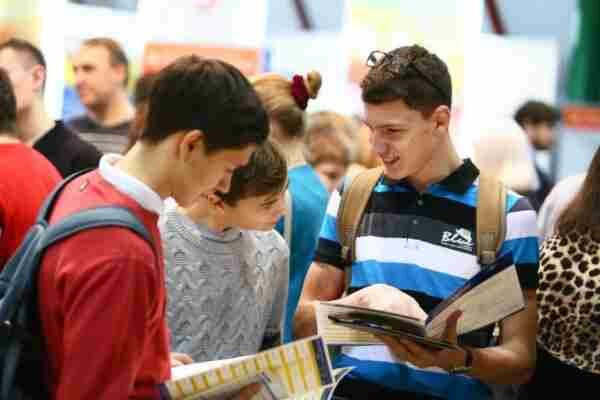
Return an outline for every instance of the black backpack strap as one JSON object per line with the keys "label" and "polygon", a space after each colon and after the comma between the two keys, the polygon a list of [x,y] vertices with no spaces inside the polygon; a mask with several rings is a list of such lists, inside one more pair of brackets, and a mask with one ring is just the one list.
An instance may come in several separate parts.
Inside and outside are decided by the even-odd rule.
{"label": "black backpack strap", "polygon": [[0,274],[0,292],[3,296],[0,306],[0,322],[11,319],[20,303],[20,299],[24,292],[35,286],[35,282],[45,249],[55,243],[72,235],[87,229],[110,226],[123,227],[131,230],[143,238],[150,246],[156,257],[157,253],[151,236],[143,224],[128,210],[122,207],[109,206],[80,211],[63,219],[49,227],[45,228],[38,224],[33,227],[38,231],[30,231],[26,239],[27,246],[21,247],[9,261]]}
{"label": "black backpack strap", "polygon": [[54,189],[51,193],[45,200],[40,209],[37,218],[36,222],[41,222],[48,221],[54,205],[57,199],[64,188],[71,182],[77,178],[93,170],[94,169],[89,168],[75,173],[67,177],[60,182]]}
{"label": "black backpack strap", "polygon": [[48,227],[45,233],[44,239],[41,245],[45,248],[67,237],[87,229],[112,226],[126,228],[131,230],[147,241],[155,253],[155,249],[152,237],[146,228],[133,213],[124,207],[110,206],[105,206],[81,211],[71,215]]}

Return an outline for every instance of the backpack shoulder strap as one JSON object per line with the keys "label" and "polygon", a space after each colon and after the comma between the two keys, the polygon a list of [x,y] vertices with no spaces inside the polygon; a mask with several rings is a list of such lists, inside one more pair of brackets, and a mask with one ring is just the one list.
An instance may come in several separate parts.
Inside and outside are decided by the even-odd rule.
{"label": "backpack shoulder strap", "polygon": [[360,173],[355,178],[348,182],[345,186],[337,216],[337,231],[338,239],[342,247],[342,257],[346,264],[346,292],[348,288],[351,278],[351,269],[355,256],[354,245],[355,247],[355,237],[364,211],[371,196],[373,190],[379,181],[383,173],[383,168],[373,168]]}
{"label": "backpack shoulder strap", "polygon": [[506,188],[497,178],[485,173],[481,173],[479,179],[478,198],[476,214],[476,237],[477,255],[479,263],[483,266],[491,264],[495,261],[496,257],[499,252],[505,237],[506,231]]}
{"label": "backpack shoulder strap", "polygon": [[42,205],[38,213],[37,222],[48,221],[54,205],[56,201],[60,194],[67,185],[74,180],[80,176],[81,176],[93,170],[89,168],[75,173],[69,176],[64,179],[59,183],[45,200]]}
{"label": "backpack shoulder strap", "polygon": [[143,238],[152,248],[154,253],[155,249],[151,235],[146,228],[132,212],[123,207],[111,206],[83,210],[67,217],[55,224],[48,227],[44,236],[42,247],[45,248],[67,237],[87,229],[110,226],[128,228]]}
{"label": "backpack shoulder strap", "polygon": [[[35,286],[43,252],[49,246],[69,236],[86,229],[108,226],[116,226],[130,229],[148,242],[156,255],[151,236],[143,224],[128,210],[122,207],[102,207],[81,211],[69,216],[50,226],[45,225],[46,221],[35,224],[28,234],[25,243],[9,261],[8,266],[0,274],[2,279],[0,309],[0,316],[3,340],[3,350],[0,354],[0,394],[2,398],[22,398],[13,395],[17,389],[13,384],[19,365],[24,363],[21,353],[25,345],[29,350],[38,345],[37,336],[32,336],[32,325],[30,311],[36,309],[36,298],[28,295]],[[54,200],[71,177],[58,186],[45,205],[46,211],[50,211]],[[28,377],[34,361],[29,360],[27,365]],[[42,211],[41,218],[46,216]],[[38,349],[37,353],[42,354]]]}

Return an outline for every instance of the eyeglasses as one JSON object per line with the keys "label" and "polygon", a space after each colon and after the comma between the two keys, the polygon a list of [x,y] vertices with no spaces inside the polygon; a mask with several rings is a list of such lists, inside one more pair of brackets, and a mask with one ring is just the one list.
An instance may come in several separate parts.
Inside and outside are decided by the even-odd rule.
{"label": "eyeglasses", "polygon": [[366,63],[367,67],[372,68],[380,68],[401,79],[406,77],[407,71],[411,69],[438,91],[438,93],[442,95],[443,99],[448,100],[450,99],[450,95],[444,90],[429,76],[418,67],[417,63],[421,58],[415,58],[399,60],[393,58],[390,54],[383,51],[376,50],[371,52],[367,58]]}

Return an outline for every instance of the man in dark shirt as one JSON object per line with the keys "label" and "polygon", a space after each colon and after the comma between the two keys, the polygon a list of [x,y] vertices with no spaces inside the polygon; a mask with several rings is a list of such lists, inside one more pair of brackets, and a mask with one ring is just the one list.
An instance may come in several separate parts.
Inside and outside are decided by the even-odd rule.
{"label": "man in dark shirt", "polygon": [[81,101],[86,109],[86,114],[68,121],[68,125],[79,133],[83,138],[96,146],[104,153],[122,153],[125,149],[128,142],[128,135],[135,110],[129,100],[126,89],[129,79],[129,64],[126,54],[117,42],[108,38],[93,38],[85,41],[73,58],[73,69],[75,77],[75,86]]}
{"label": "man in dark shirt", "polygon": [[44,106],[43,94],[46,77],[46,63],[43,55],[38,48],[26,41],[18,39],[12,39],[0,45],[0,67],[4,68],[8,73],[15,90],[17,101],[17,126],[20,139],[44,155],[56,168],[63,177],[84,169],[97,167],[101,154],[98,149],[80,138],[60,121],[55,121],[50,118]]}
{"label": "man in dark shirt", "polygon": [[[555,134],[554,130],[561,117],[560,111],[552,106],[543,102],[530,100],[523,104],[516,112],[514,117],[516,121],[523,129],[527,135],[534,150],[537,151],[546,151],[551,150],[555,142]],[[554,183],[553,179],[539,167],[536,163],[535,167],[539,182],[539,186],[537,190],[528,196],[533,207],[538,210],[553,187]]]}

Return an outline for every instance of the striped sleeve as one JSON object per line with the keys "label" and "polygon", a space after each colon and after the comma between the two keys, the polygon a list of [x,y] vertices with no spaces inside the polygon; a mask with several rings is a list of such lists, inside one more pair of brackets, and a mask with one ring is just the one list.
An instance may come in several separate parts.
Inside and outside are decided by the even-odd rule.
{"label": "striped sleeve", "polygon": [[517,270],[518,276],[523,289],[534,289],[538,287],[539,249],[537,227],[537,219],[536,214],[526,197],[519,196],[513,193],[508,193],[508,211],[506,219],[506,236],[500,252],[501,256],[505,255],[510,253]]}
{"label": "striped sleeve", "polygon": [[331,265],[343,269],[344,265],[341,255],[341,247],[337,233],[337,215],[341,200],[341,194],[339,190],[335,190],[331,195],[323,222],[314,259],[315,261]]}

